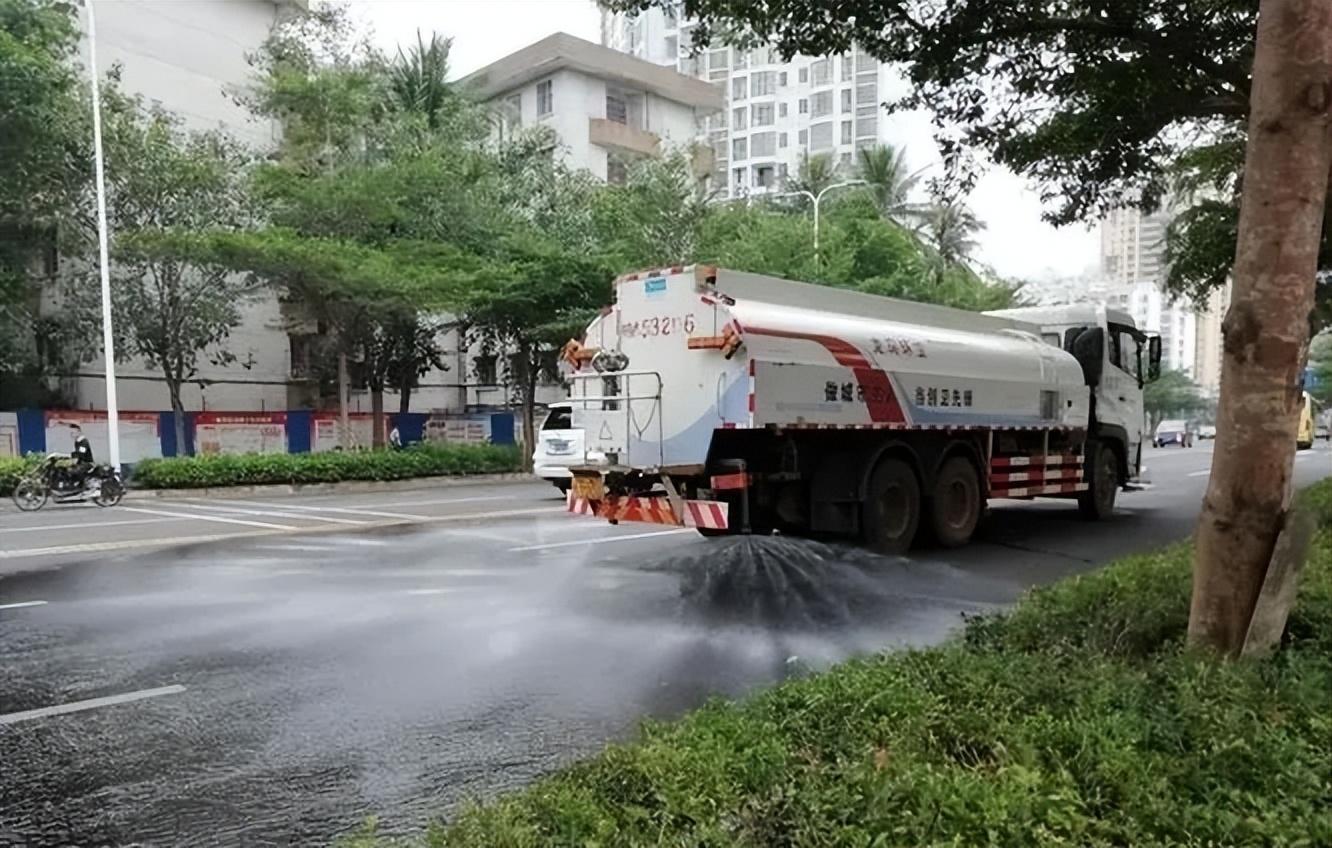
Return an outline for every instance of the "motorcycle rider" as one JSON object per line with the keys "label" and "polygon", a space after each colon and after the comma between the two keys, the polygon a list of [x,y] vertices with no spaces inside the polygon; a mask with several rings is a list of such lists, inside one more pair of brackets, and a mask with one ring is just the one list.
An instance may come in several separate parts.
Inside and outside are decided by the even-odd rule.
{"label": "motorcycle rider", "polygon": [[70,454],[74,464],[67,470],[65,475],[67,487],[71,489],[77,489],[82,487],[89,473],[94,468],[94,459],[90,443],[78,424],[71,424],[70,429],[73,440],[73,450]]}

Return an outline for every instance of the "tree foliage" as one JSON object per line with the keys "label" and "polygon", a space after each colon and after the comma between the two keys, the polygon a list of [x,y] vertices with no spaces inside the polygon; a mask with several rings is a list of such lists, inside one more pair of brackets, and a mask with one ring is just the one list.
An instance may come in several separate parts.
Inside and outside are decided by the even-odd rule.
{"label": "tree foliage", "polygon": [[1177,370],[1163,370],[1159,378],[1144,387],[1143,396],[1144,408],[1148,416],[1150,429],[1153,433],[1156,427],[1162,420],[1196,413],[1203,409],[1206,405],[1201,396],[1198,387],[1185,372]]}

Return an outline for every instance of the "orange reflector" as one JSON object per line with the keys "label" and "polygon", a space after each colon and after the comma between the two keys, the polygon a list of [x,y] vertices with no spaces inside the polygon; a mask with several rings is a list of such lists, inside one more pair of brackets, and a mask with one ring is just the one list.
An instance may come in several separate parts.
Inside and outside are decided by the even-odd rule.
{"label": "orange reflector", "polygon": [[687,340],[687,345],[688,349],[715,349],[720,350],[724,348],[727,343],[727,337],[723,336],[709,336],[707,337],[692,337]]}
{"label": "orange reflector", "polygon": [[711,479],[711,488],[714,490],[730,490],[747,488],[749,484],[749,475],[743,471],[724,475],[714,475]]}

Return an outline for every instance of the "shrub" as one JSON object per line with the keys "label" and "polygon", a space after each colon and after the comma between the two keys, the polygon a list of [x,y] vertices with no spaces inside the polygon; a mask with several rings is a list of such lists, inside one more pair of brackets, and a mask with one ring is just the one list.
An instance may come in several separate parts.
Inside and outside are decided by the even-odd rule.
{"label": "shrub", "polygon": [[34,454],[23,458],[0,458],[0,497],[7,497],[11,495],[16,484],[40,460],[39,456]]}
{"label": "shrub", "polygon": [[[785,682],[740,704],[713,702],[679,722],[645,724],[641,738],[545,778],[523,792],[462,810],[450,825],[427,834],[429,844],[450,846],[813,845],[1079,845],[1332,845],[1332,763],[1328,714],[1332,690],[1332,482],[1319,484],[1303,499],[1320,523],[1284,648],[1271,661],[1219,663],[1181,649],[1187,619],[1190,549],[1181,544],[1033,592],[1011,612],[970,621],[962,637],[938,648],[856,659],[817,676]],[[374,843],[372,828],[357,843]]]}
{"label": "shrub", "polygon": [[195,488],[269,484],[302,484],[359,480],[381,481],[436,476],[510,472],[522,470],[521,453],[512,445],[417,445],[402,451],[359,451],[300,454],[273,454],[215,455],[143,460],[134,467],[132,484],[141,488]]}

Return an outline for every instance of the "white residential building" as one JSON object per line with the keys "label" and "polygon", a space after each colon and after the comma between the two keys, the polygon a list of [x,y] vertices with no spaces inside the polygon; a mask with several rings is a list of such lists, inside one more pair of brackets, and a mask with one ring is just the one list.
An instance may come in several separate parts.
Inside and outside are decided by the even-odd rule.
{"label": "white residential building", "polygon": [[667,9],[656,7],[637,13],[602,11],[602,44],[720,86],[726,98],[725,109],[708,119],[703,128],[713,151],[717,187],[733,198],[777,191],[786,177],[796,175],[803,154],[830,154],[844,170],[852,168],[856,150],[888,141],[887,124],[881,105],[894,81],[891,70],[860,50],[834,57],[797,57],[785,62],[769,47],[744,50],[717,44],[697,56],[691,55],[692,22]]}
{"label": "white residential building", "polygon": [[1115,286],[1105,299],[1108,304],[1123,309],[1131,314],[1137,327],[1151,333],[1158,333],[1162,340],[1162,368],[1183,371],[1196,380],[1197,342],[1197,317],[1193,309],[1182,303],[1172,303],[1159,285],[1151,281],[1141,281],[1129,286]]}
{"label": "white residential building", "polygon": [[723,108],[723,97],[714,86],[663,67],[564,33],[556,33],[470,74],[461,84],[500,109],[509,127],[549,126],[559,139],[559,153],[567,163],[613,183],[623,179],[626,164],[635,157],[655,156],[672,149],[687,149],[696,143],[700,121]]}
{"label": "white residential building", "polygon": [[1146,215],[1138,209],[1124,207],[1113,210],[1101,220],[1101,271],[1107,281],[1122,286],[1130,286],[1142,281],[1163,283],[1167,269],[1165,258],[1166,236],[1170,216],[1164,211]]}

